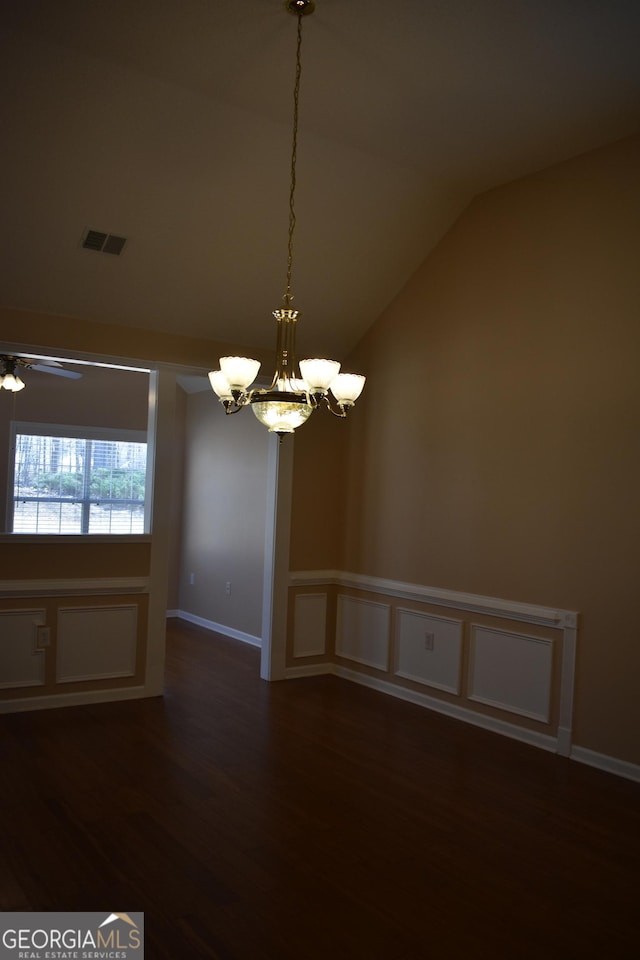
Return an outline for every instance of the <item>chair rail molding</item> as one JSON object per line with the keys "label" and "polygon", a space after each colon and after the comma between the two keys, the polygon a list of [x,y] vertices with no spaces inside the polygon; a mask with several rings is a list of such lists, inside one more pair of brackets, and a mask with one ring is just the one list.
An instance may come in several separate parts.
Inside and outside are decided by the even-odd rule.
{"label": "chair rail molding", "polygon": [[305,586],[331,584],[338,586],[365,590],[402,599],[421,601],[467,611],[499,616],[553,627],[578,629],[579,612],[553,608],[439,588],[334,570],[298,571],[290,573],[290,585],[295,586]]}
{"label": "chair rail molding", "polygon": [[[558,754],[569,757],[572,752],[572,729],[576,651],[579,612],[528,603],[376,577],[346,571],[328,570],[290,571],[290,587],[295,588],[329,586],[358,590],[403,601],[409,601],[549,628],[558,631],[562,637],[557,732],[555,737],[523,735],[528,739],[548,748],[551,743]],[[340,666],[330,664],[328,668],[288,668],[287,677],[309,675],[315,672],[333,672],[358,682],[373,685],[387,693],[417,702],[434,709],[446,710],[442,702],[421,693],[410,692],[388,679],[375,680]],[[473,714],[475,722],[511,735],[514,724],[493,721],[457,706],[455,715],[465,719]]]}
{"label": "chair rail molding", "polygon": [[9,580],[0,580],[0,598],[37,597],[49,597],[114,595],[148,593],[150,582],[148,577],[128,577],[124,578],[57,579]]}

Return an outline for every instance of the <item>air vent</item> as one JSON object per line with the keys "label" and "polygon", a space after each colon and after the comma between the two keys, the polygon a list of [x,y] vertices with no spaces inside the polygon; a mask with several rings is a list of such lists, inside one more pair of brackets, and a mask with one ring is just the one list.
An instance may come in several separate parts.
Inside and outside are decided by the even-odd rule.
{"label": "air vent", "polygon": [[82,241],[82,247],[85,249],[116,255],[120,255],[128,239],[126,238],[91,229],[87,229]]}

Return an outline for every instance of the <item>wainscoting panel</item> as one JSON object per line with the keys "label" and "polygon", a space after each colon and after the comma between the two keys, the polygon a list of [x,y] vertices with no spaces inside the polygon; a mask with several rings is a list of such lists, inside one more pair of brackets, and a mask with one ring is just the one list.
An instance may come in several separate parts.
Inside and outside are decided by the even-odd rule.
{"label": "wainscoting panel", "polygon": [[295,595],[294,612],[293,655],[296,658],[309,657],[323,655],[326,649],[326,617],[327,597],[326,593],[311,593]]}
{"label": "wainscoting panel", "polygon": [[516,714],[547,723],[550,719],[553,649],[553,641],[475,625],[472,629],[471,653],[469,668],[469,699]]}
{"label": "wainscoting panel", "polygon": [[[323,657],[307,661],[293,659],[293,615],[289,622],[287,677],[329,672],[495,731],[533,743],[567,757],[571,756],[575,665],[579,628],[579,612],[474,594],[336,570],[294,571],[290,576],[292,610],[296,595],[327,591],[326,622],[327,648]],[[334,599],[338,601],[334,620]]]}
{"label": "wainscoting panel", "polygon": [[61,683],[120,677],[132,677],[135,672],[137,624],[137,605],[116,605],[60,608],[58,612],[58,637],[57,682]]}
{"label": "wainscoting panel", "polygon": [[37,647],[36,638],[36,626],[46,624],[46,611],[42,609],[20,610],[0,611],[0,688],[10,688],[43,685],[45,681],[45,650]]}
{"label": "wainscoting panel", "polygon": [[336,655],[370,667],[386,671],[389,664],[389,647],[390,605],[343,595],[338,595],[337,607]]}
{"label": "wainscoting panel", "polygon": [[397,641],[395,675],[458,695],[460,694],[460,672],[464,621],[435,616],[400,608],[397,612]]}

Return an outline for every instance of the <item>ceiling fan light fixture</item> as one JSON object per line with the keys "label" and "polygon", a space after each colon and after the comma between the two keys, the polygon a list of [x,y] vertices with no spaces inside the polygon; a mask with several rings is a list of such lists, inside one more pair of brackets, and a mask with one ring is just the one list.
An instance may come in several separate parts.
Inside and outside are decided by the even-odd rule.
{"label": "ceiling fan light fixture", "polygon": [[0,388],[1,388],[14,393],[24,389],[25,385],[19,376],[16,376],[12,373],[7,373],[0,378]]}
{"label": "ceiling fan light fixture", "polygon": [[17,392],[25,388],[25,384],[16,372],[17,368],[23,368],[43,373],[53,374],[59,377],[76,380],[82,377],[81,373],[63,368],[61,363],[56,360],[48,358],[20,355],[10,355],[0,354],[0,388],[12,392]]}
{"label": "ceiling fan light fixture", "polygon": [[[345,417],[364,387],[365,377],[357,374],[340,375],[340,365],[337,361],[316,358],[300,361],[298,374],[295,347],[296,329],[299,312],[292,308],[293,295],[291,291],[294,231],[296,222],[295,205],[298,111],[301,68],[302,18],[314,12],[315,0],[285,0],[285,9],[297,17],[297,38],[291,161],[290,173],[289,212],[286,283],[282,308],[273,312],[277,322],[276,369],[269,387],[249,389],[257,376],[260,365],[258,361],[242,357],[220,357],[220,370],[209,372],[211,386],[228,414],[233,414],[250,404],[256,417],[270,431],[282,435],[291,433],[307,420],[315,409],[323,407],[337,417]],[[330,389],[337,405],[331,402]]]}
{"label": "ceiling fan light fixture", "polygon": [[21,378],[16,373],[16,366],[19,361],[12,357],[0,357],[2,364],[2,373],[0,376],[0,388],[14,393],[18,392],[24,389],[25,385]]}

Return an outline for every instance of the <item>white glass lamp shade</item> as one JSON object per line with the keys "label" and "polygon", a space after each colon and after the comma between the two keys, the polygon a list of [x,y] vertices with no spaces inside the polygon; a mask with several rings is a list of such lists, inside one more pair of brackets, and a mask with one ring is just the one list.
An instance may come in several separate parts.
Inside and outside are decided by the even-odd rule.
{"label": "white glass lamp shade", "polygon": [[256,418],[271,432],[282,434],[291,434],[299,426],[307,420],[313,411],[313,407],[303,402],[296,402],[274,399],[254,401],[251,405]]}
{"label": "white glass lamp shade", "polygon": [[25,384],[21,379],[10,373],[2,377],[1,387],[6,390],[13,392],[17,392],[25,388]]}
{"label": "white glass lamp shade", "polygon": [[307,384],[304,379],[297,378],[293,378],[289,381],[290,387],[294,392],[300,393],[307,393],[308,388]]}
{"label": "white glass lamp shade", "polygon": [[221,370],[217,370],[209,372],[208,376],[213,390],[219,398],[221,400],[227,400],[232,401],[233,399],[230,386],[224,374]]}
{"label": "white glass lamp shade", "polygon": [[340,404],[344,406],[351,406],[361,394],[366,380],[364,376],[356,374],[344,374],[340,373],[331,383],[330,389],[336,400]]}
{"label": "white glass lamp shade", "polygon": [[334,378],[339,374],[340,368],[340,363],[336,361],[316,358],[301,360],[299,364],[301,374],[311,393],[320,393],[325,394]]}
{"label": "white glass lamp shade", "polygon": [[260,362],[253,359],[242,357],[222,357],[220,360],[220,368],[232,390],[245,390],[255,379],[260,368]]}

